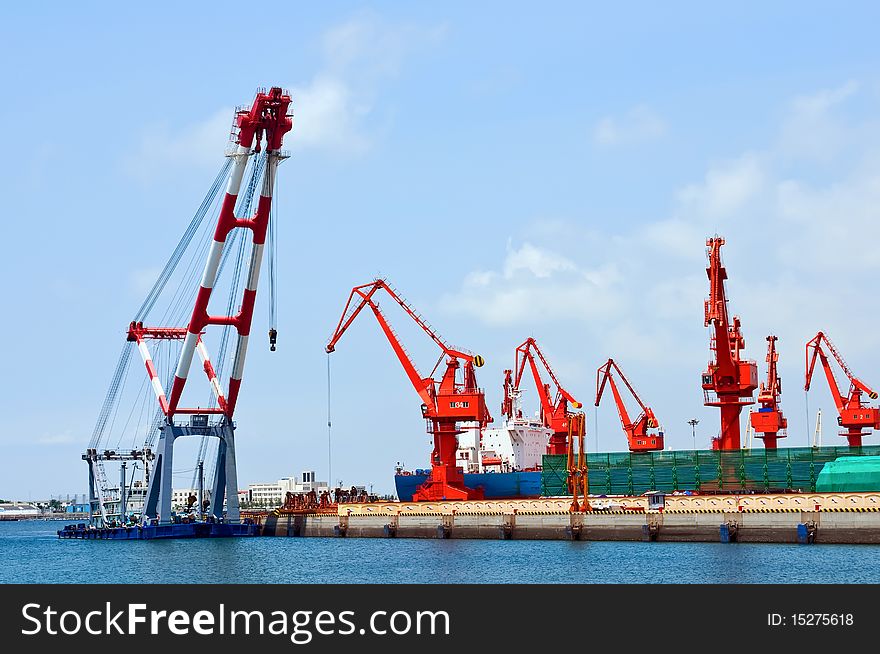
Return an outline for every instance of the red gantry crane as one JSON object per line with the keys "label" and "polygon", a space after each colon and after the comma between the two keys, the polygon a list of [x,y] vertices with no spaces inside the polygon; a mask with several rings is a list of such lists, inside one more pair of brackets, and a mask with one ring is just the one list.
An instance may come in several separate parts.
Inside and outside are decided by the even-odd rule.
{"label": "red gantry crane", "polygon": [[[327,353],[331,353],[342,336],[364,307],[370,307],[421,400],[422,415],[428,422],[428,430],[433,436],[434,446],[431,458],[431,474],[412,496],[415,501],[482,499],[482,490],[465,488],[463,472],[456,464],[457,436],[461,432],[456,425],[460,421],[476,421],[482,427],[493,420],[487,409],[483,390],[477,386],[474,369],[483,365],[484,361],[481,356],[450,347],[420,315],[382,278],[370,283],[354,287],[335,331],[325,348]],[[431,375],[437,370],[443,357],[447,357],[445,371],[439,383],[432,376],[422,377],[381,310],[375,295],[384,290],[441,349],[442,353]],[[459,368],[463,368],[463,381],[456,381]]]}
{"label": "red gantry crane", "polygon": [[[514,417],[522,417],[513,415],[514,403],[513,398],[518,392],[527,361],[528,362],[536,385],[541,405],[541,419],[544,425],[552,430],[547,449],[547,454],[568,454],[569,420],[573,414],[569,409],[569,402],[572,408],[578,409],[582,407],[581,403],[575,400],[571,394],[563,388],[543,355],[534,338],[530,337],[516,349],[516,377],[511,381],[512,370],[505,370],[504,399],[502,406],[502,412],[508,420]],[[551,397],[550,385],[543,382],[535,359],[536,355],[554,383],[556,390],[555,396]]]}
{"label": "red gantry crane", "polygon": [[[656,451],[664,449],[664,437],[663,432],[649,433],[648,430],[660,427],[652,409],[644,404],[622,371],[613,359],[609,358],[607,362],[597,370],[597,390],[595,406],[599,406],[607,381],[613,394],[623,428],[627,438],[629,448],[631,452],[637,452]],[[641,409],[641,413],[635,421],[631,420],[612,374],[612,370],[616,372]]]}
{"label": "red gantry crane", "polygon": [[[862,393],[867,394],[870,399],[876,399],[879,395],[853,374],[827,335],[820,331],[817,335],[806,344],[806,371],[805,390],[809,391],[817,356],[821,361],[827,381],[839,415],[838,424],[846,430],[839,435],[847,437],[849,447],[860,447],[862,443],[862,436],[872,429],[880,429],[880,409],[867,406],[862,402]],[[846,398],[842,395],[835,379],[823,347],[823,342],[850,381],[850,387]]]}
{"label": "red gantry crane", "polygon": [[732,321],[729,317],[724,282],[727,277],[727,272],[721,261],[721,247],[725,242],[723,238],[715,237],[706,240],[709,265],[706,270],[710,283],[710,296],[705,302],[704,326],[712,325],[715,329],[711,338],[710,349],[713,357],[702,377],[705,406],[720,407],[721,427],[717,447],[721,450],[740,450],[740,415],[743,407],[754,403],[752,394],[758,386],[756,361],[741,359],[741,351],[745,347],[740,318],[734,315]]}
{"label": "red gantry crane", "polygon": [[761,383],[758,394],[758,401],[760,408],[750,414],[750,423],[758,437],[763,439],[765,449],[777,449],[777,439],[786,437],[787,419],[783,415],[779,405],[782,390],[781,381],[777,371],[778,354],[776,347],[777,336],[771,335],[767,337],[768,343],[768,353],[766,359],[768,366],[767,381]]}

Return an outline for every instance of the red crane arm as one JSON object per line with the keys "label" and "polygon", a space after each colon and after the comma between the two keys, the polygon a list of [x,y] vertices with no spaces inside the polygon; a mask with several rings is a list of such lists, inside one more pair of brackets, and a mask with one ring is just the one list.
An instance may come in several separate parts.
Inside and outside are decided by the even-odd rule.
{"label": "red crane arm", "polygon": [[[595,406],[598,406],[603,392],[606,379],[611,381],[613,388],[614,384],[611,373],[612,369],[616,371],[622,381],[642,410],[647,413],[649,410],[639,396],[623,372],[613,359],[609,358],[608,362],[597,370],[597,394]],[[615,393],[616,398],[620,396]]]}
{"label": "red crane arm", "polygon": [[525,362],[529,362],[545,411],[552,412],[553,402],[550,397],[546,386],[541,379],[532,351],[536,354],[555,385],[557,390],[557,403],[560,397],[571,403],[574,409],[583,406],[569,392],[562,387],[552,369],[534,339],[530,337],[519,346],[516,351],[517,358],[516,363],[517,372],[514,382],[514,388],[518,389],[524,372]]}
{"label": "red crane arm", "polygon": [[[468,351],[451,347],[445,342],[427,321],[383,279],[377,279],[372,282],[354,288],[335,332],[327,346],[327,351],[332,352],[335,344],[354,319],[359,312],[378,290],[384,289],[390,297],[396,301],[404,310],[442,350],[446,355],[481,365],[478,361],[479,357]],[[357,305],[353,307],[351,301],[355,295],[359,295],[363,300]],[[365,292],[365,288],[370,290]]]}
{"label": "red crane arm", "polygon": [[549,395],[549,385],[543,383],[534,358],[531,353],[527,353],[523,358],[523,363],[528,360],[537,388],[542,408],[545,424],[549,426],[552,417],[554,412],[554,406]]}
{"label": "red crane arm", "polygon": [[709,264],[706,270],[710,283],[710,296],[705,302],[704,326],[714,325],[713,339],[717,366],[721,376],[735,376],[737,372],[737,365],[739,358],[739,350],[744,346],[739,331],[738,318],[734,317],[734,324],[731,324],[728,313],[726,293],[724,283],[728,276],[722,262],[720,248],[725,242],[723,238],[712,238],[707,240]]}
{"label": "red crane arm", "polygon": [[512,385],[512,370],[504,370],[505,377],[503,387],[503,399],[501,409],[502,414],[510,421],[513,417],[514,407],[513,409],[514,401]]}
{"label": "red crane arm", "polygon": [[841,393],[833,374],[827,357],[822,348],[823,340],[853,386],[864,392],[872,399],[876,399],[878,394],[853,374],[842,357],[825,333],[820,332],[806,344],[806,369],[805,390],[809,391],[817,356],[821,361],[834,401],[839,411],[844,409],[846,405],[846,400]]}
{"label": "red crane arm", "polygon": [[[597,377],[597,394],[595,406],[599,406],[606,382],[609,384],[613,394],[623,428],[627,433],[631,430],[634,424],[630,418],[622,398],[611,374],[611,367],[614,363],[609,359],[609,363],[598,370]],[[598,378],[601,377],[601,382]]]}
{"label": "red crane arm", "polygon": [[333,335],[325,349],[328,353],[335,351],[335,346],[362,309],[367,305],[371,309],[410,381],[423,402],[432,408],[434,404],[434,380],[430,378],[423,378],[414,365],[397,336],[378,306],[373,300],[373,295],[381,288],[388,290],[384,282],[378,281],[353,288],[342,316]]}
{"label": "red crane arm", "polygon": [[774,335],[767,336],[768,346],[768,352],[766,358],[768,365],[767,379],[766,383],[762,382],[759,390],[758,401],[766,408],[776,408],[778,403],[781,392],[781,381],[778,375],[778,353],[775,345],[778,338]]}

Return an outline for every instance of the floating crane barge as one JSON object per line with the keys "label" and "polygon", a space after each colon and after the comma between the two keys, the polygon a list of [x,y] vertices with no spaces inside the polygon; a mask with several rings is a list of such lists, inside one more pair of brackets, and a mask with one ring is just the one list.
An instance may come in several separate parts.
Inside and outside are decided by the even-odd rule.
{"label": "floating crane barge", "polygon": [[[277,167],[286,156],[280,151],[284,136],[293,126],[288,111],[292,98],[279,87],[258,91],[251,107],[236,110],[232,130],[231,166],[226,166],[214,186],[226,177],[226,189],[187,327],[149,326],[137,319],[130,323],[126,339],[141,355],[158,408],[154,427],[159,432],[157,449],[132,450],[130,455],[119,456],[113,451],[90,447],[82,458],[88,463],[91,509],[90,525],[71,525],[57,533],[63,538],[140,539],[198,537],[254,536],[259,531],[250,519],[241,521],[238,492],[233,414],[239,398],[260,273],[270,222]],[[218,440],[209,503],[199,502],[196,520],[172,515],[172,481],[175,440],[192,436]],[[251,233],[250,256],[246,277],[242,266],[237,266],[226,315],[209,315],[208,310],[224,259],[224,251],[234,231]],[[223,389],[203,338],[209,326],[235,329],[235,347],[227,389]],[[126,499],[125,463],[129,460],[141,460],[151,473],[137,524],[131,524]],[[209,406],[187,406],[181,402],[195,354],[199,356],[213,396]],[[168,395],[149,344],[179,342],[179,353]],[[104,500],[108,495],[103,463],[116,459],[123,461],[116,520],[110,522]],[[115,394],[128,354],[124,352],[95,432],[100,435],[107,420],[109,399]],[[240,206],[239,195],[248,161],[265,147],[265,154],[252,165],[245,206]],[[144,305],[152,305],[178,260],[176,251]],[[249,209],[254,191],[262,180],[256,210],[249,216],[236,215],[237,210]],[[274,351],[277,333],[273,326],[270,330],[270,346]],[[192,231],[188,230],[177,249],[185,248]]]}

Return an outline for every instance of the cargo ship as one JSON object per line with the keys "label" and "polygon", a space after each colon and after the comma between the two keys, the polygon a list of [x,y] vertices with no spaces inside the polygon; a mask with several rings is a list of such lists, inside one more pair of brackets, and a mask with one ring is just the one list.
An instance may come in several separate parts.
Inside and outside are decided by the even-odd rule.
{"label": "cargo ship", "polygon": [[[486,428],[481,431],[476,423],[463,423],[463,432],[459,437],[455,463],[464,473],[464,486],[473,489],[482,489],[485,499],[535,498],[541,495],[542,475],[542,460],[553,432],[536,419],[514,418],[498,428]],[[411,501],[415,491],[429,477],[430,469],[405,470],[399,463],[395,471],[395,484],[397,496],[400,501]]]}

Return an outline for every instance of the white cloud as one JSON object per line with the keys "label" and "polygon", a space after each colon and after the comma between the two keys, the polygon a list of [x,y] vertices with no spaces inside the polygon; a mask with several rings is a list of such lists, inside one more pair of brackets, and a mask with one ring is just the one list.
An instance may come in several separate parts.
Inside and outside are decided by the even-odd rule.
{"label": "white cloud", "polygon": [[688,185],[677,193],[680,213],[695,215],[705,219],[717,219],[727,217],[738,211],[762,189],[766,176],[762,164],[757,156],[750,152],[736,159],[710,168],[701,183]]}
{"label": "white cloud", "polygon": [[601,145],[610,146],[638,143],[659,138],[665,134],[667,127],[663,119],[653,110],[649,106],[640,105],[631,109],[621,116],[605,116],[597,124],[594,129],[594,140]]}
{"label": "white cloud", "polygon": [[852,126],[834,114],[859,91],[859,85],[856,81],[850,80],[836,88],[823,90],[807,95],[802,95],[793,99],[781,129],[778,148],[782,155],[795,158],[804,158],[819,161],[829,161],[844,147],[850,143],[854,137]]}
{"label": "white cloud", "polygon": [[294,130],[289,141],[291,149],[314,149],[349,156],[363,155],[374,143],[375,129],[369,126],[371,122],[384,124],[384,120],[375,120],[377,100],[387,80],[397,77],[409,57],[420,48],[436,45],[445,35],[445,25],[427,26],[410,23],[389,23],[370,13],[363,13],[327,31],[322,37],[323,67],[309,83],[291,86],[294,110]]}
{"label": "white cloud", "polygon": [[64,432],[48,435],[38,438],[36,442],[41,445],[53,445],[74,443],[78,440],[69,432]]}
{"label": "white cloud", "polygon": [[577,268],[572,262],[556,253],[536,247],[529,243],[525,243],[517,250],[512,250],[508,243],[508,254],[504,263],[503,274],[506,279],[512,279],[519,271],[525,271],[537,278],[547,278],[560,271],[572,271]]}
{"label": "white cloud", "polygon": [[157,177],[182,167],[218,168],[227,145],[235,110],[231,107],[218,110],[199,120],[174,128],[161,124],[149,126],[142,133],[139,145],[132,154],[124,159],[123,165],[129,174],[146,183]]}
{"label": "white cloud", "polygon": [[371,112],[371,104],[357,104],[348,85],[339,79],[324,76],[315,78],[308,87],[294,87],[291,91],[296,106],[294,124],[295,135],[290,139],[297,149],[306,149],[313,148],[353,154],[362,154],[370,148],[371,141],[361,130],[361,119]]}
{"label": "white cloud", "polygon": [[[827,120],[832,112],[851,111],[848,103],[857,97],[858,83],[849,82],[837,88],[793,99],[775,134],[763,148],[754,148],[711,163],[700,179],[671,192],[672,207],[667,216],[629,230],[567,234],[565,222],[540,220],[528,231],[530,240],[508,251],[493,269],[477,271],[465,277],[458,292],[443,297],[444,308],[498,327],[551,326],[566,320],[589,345],[592,354],[606,353],[633,363],[687,370],[705,365],[709,332],[702,326],[703,300],[707,295],[705,238],[716,233],[727,238],[723,256],[731,277],[727,284],[731,312],[742,316],[748,356],[758,360],[760,374],[764,375],[765,336],[773,331],[779,335],[790,393],[803,376],[802,345],[820,328],[829,331],[852,358],[860,357],[859,371],[880,363],[873,353],[880,345],[880,335],[864,327],[880,318],[870,299],[873,280],[880,275],[880,160],[874,153],[880,148],[880,132],[870,118],[852,121],[842,133],[824,128],[822,146],[835,164],[832,178],[810,149],[793,150],[786,138],[794,138],[793,125],[807,131]],[[619,124],[612,120],[604,138],[613,142]],[[672,382],[692,391],[690,378]]]}
{"label": "white cloud", "polygon": [[[379,96],[385,84],[400,73],[408,59],[419,49],[433,47],[445,38],[446,24],[389,23],[366,11],[327,30],[320,40],[322,66],[309,81],[285,86],[291,91],[294,129],[285,139],[285,146],[293,151],[320,151],[345,156],[360,156],[371,148],[378,130],[387,125],[387,117],[376,117]],[[133,176],[147,182],[185,166],[215,168],[228,143],[234,111],[230,106],[207,114],[188,124],[172,127],[162,123],[145,127],[135,152],[123,161],[125,169]]]}
{"label": "white cloud", "polygon": [[616,298],[615,287],[621,277],[615,267],[582,268],[558,253],[526,242],[516,249],[509,246],[499,271],[477,271],[466,275],[460,291],[444,296],[441,301],[442,308],[451,313],[468,315],[493,325],[538,324],[570,317],[585,319],[614,314],[619,308]]}

